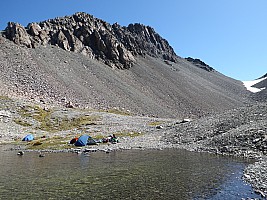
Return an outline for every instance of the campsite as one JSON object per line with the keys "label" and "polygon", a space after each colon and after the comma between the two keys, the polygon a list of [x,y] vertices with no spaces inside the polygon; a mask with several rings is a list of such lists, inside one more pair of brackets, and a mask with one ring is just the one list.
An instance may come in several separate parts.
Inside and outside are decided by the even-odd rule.
{"label": "campsite", "polygon": [[0,41],[0,199],[195,199],[267,199],[267,90],[266,57],[267,47],[265,43],[267,31],[265,26],[267,1],[258,2],[214,1],[183,1],[171,0],[166,3],[151,0],[121,1],[82,1],[48,0],[44,1],[1,1]]}

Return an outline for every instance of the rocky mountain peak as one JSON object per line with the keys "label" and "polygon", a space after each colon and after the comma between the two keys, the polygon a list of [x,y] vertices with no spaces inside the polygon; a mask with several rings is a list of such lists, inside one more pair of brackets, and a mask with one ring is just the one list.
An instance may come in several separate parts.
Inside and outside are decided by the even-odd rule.
{"label": "rocky mountain peak", "polygon": [[17,44],[25,46],[29,48],[34,48],[40,45],[55,45],[67,51],[79,52],[93,59],[99,60],[112,67],[123,69],[131,67],[134,62],[137,55],[145,56],[147,55],[164,59],[169,61],[176,62],[177,57],[174,51],[167,41],[157,34],[153,28],[140,24],[131,24],[127,27],[123,27],[116,23],[112,25],[102,20],[95,18],[91,15],[82,12],[78,12],[71,16],[67,16],[53,19],[37,23],[31,23],[26,27],[14,22],[9,22],[4,32],[4,36]]}

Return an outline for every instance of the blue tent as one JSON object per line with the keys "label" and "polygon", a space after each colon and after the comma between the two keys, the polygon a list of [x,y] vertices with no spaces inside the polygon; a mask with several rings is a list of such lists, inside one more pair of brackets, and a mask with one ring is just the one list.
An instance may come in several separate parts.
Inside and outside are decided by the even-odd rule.
{"label": "blue tent", "polygon": [[34,140],[34,138],[32,134],[29,134],[25,136],[22,140],[23,141],[30,141]]}
{"label": "blue tent", "polygon": [[74,145],[77,146],[86,146],[89,138],[91,138],[91,137],[87,135],[83,135],[79,137],[77,141],[76,141]]}

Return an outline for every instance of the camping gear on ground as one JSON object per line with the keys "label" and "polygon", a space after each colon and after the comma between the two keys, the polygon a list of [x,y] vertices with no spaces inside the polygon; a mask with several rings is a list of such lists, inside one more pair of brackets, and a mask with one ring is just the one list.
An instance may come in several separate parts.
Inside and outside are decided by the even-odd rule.
{"label": "camping gear on ground", "polygon": [[39,155],[39,157],[45,157],[45,154],[40,152]]}
{"label": "camping gear on ground", "polygon": [[115,137],[114,136],[111,140],[111,143],[118,143],[118,139]]}
{"label": "camping gear on ground", "polygon": [[22,140],[23,141],[30,141],[34,140],[34,138],[32,134],[29,134],[25,136]]}
{"label": "camping gear on ground", "polygon": [[101,139],[94,139],[96,143],[103,143],[103,140]]}
{"label": "camping gear on ground", "polygon": [[74,144],[78,139],[77,137],[75,138],[74,138],[70,140],[70,144]]}
{"label": "camping gear on ground", "polygon": [[106,138],[103,138],[102,141],[104,143],[110,142],[113,143],[118,143],[119,142],[117,137],[113,134],[114,135],[110,135]]}
{"label": "camping gear on ground", "polygon": [[102,142],[105,143],[109,142],[109,139],[108,138],[104,138],[103,137]]}
{"label": "camping gear on ground", "polygon": [[91,138],[91,137],[87,135],[83,135],[79,137],[77,141],[76,141],[74,145],[77,146],[86,146],[89,138]]}
{"label": "camping gear on ground", "polygon": [[91,138],[89,138],[87,142],[87,145],[96,145],[97,143],[97,141],[95,139]]}
{"label": "camping gear on ground", "polygon": [[117,137],[116,137],[114,133],[112,136],[110,134],[111,139],[110,137],[110,142],[113,143],[117,143],[118,141]]}

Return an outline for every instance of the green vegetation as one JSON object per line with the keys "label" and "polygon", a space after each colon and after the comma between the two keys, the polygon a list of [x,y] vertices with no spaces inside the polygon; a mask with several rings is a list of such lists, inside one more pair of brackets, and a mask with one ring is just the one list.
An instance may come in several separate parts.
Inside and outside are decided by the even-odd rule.
{"label": "green vegetation", "polygon": [[12,100],[7,96],[0,96],[0,100]]}
{"label": "green vegetation", "polygon": [[21,106],[19,110],[18,111],[19,114],[23,117],[31,117],[36,120],[39,121],[41,121],[45,119],[45,118],[53,111],[49,110],[48,111],[41,108],[37,106],[32,106],[26,105],[28,106]]}
{"label": "green vegetation", "polygon": [[151,126],[158,126],[164,124],[164,121],[152,121],[154,122],[149,122],[148,125]]}
{"label": "green vegetation", "polygon": [[50,138],[45,138],[41,139],[41,138],[28,143],[27,144],[27,148],[33,150],[54,150],[69,149],[73,147],[73,146],[68,144],[70,140],[70,138],[58,137],[54,137]]}
{"label": "green vegetation", "polygon": [[114,133],[116,137],[137,137],[143,135],[144,135],[144,133],[138,132],[132,131],[134,132],[122,131],[120,132],[118,132]]}
{"label": "green vegetation", "polygon": [[52,132],[59,131],[70,130],[76,128],[80,129],[88,125],[95,125],[97,120],[98,120],[98,117],[94,116],[80,116],[76,118],[70,118],[70,119],[65,116],[66,117],[58,118],[60,117],[50,118],[48,117],[46,118],[42,121],[40,121],[41,123],[40,129],[46,131]]}
{"label": "green vegetation", "polygon": [[[27,118],[31,118],[37,121],[41,125],[38,125],[37,129],[50,132],[55,132],[59,131],[70,130],[75,128],[80,129],[84,127],[85,126],[91,125],[95,125],[99,118],[98,116],[87,116],[81,115],[69,118],[67,115],[57,116],[52,116],[54,112],[53,110],[49,109],[50,110],[45,110],[37,106],[24,106],[20,108],[19,113],[22,117]],[[21,120],[15,120],[16,123],[22,125],[26,126],[27,125],[24,120],[19,119]]]}
{"label": "green vegetation", "polygon": [[30,127],[32,125],[30,124],[24,120],[19,118],[15,118],[17,119],[14,119],[14,122],[19,125],[27,127]]}

